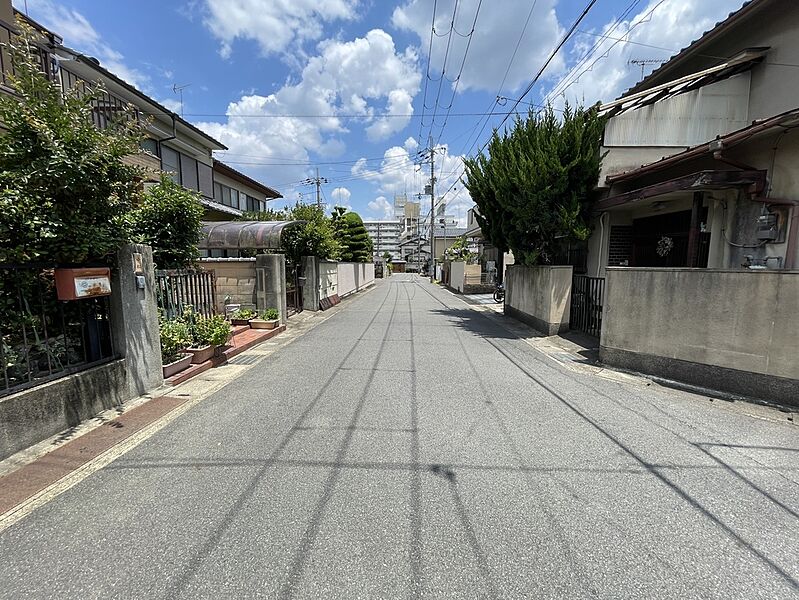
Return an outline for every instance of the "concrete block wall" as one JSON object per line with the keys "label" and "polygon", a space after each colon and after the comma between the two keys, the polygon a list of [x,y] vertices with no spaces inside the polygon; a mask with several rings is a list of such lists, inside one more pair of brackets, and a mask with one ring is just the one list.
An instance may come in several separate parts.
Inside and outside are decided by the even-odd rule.
{"label": "concrete block wall", "polygon": [[799,333],[799,272],[707,269],[607,268],[600,352],[600,360],[608,364],[736,394],[799,405],[799,360],[797,356]]}
{"label": "concrete block wall", "polygon": [[517,265],[507,267],[505,283],[506,291],[504,313],[525,323],[546,335],[553,335],[569,330],[570,309],[573,268],[569,266],[543,266],[529,267]]}
{"label": "concrete block wall", "polygon": [[362,290],[374,284],[375,279],[373,263],[353,263],[341,262],[337,264],[337,282],[338,294],[342,298]]}
{"label": "concrete block wall", "polygon": [[257,304],[257,293],[256,258],[207,258],[200,261],[202,268],[209,271],[213,271],[215,275],[216,308],[220,315],[224,313],[225,296],[230,296],[230,303],[254,308]]}

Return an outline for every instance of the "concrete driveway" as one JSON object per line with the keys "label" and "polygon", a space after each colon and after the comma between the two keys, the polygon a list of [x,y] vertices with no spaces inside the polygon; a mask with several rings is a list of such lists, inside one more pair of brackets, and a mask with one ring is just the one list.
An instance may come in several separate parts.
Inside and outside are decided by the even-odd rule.
{"label": "concrete driveway", "polygon": [[344,309],[291,344],[264,359],[147,440],[0,534],[0,598],[25,598],[789,598],[799,596],[799,434],[780,412],[721,402],[632,380],[610,379],[566,368],[456,297],[414,275],[394,275],[345,305]]}

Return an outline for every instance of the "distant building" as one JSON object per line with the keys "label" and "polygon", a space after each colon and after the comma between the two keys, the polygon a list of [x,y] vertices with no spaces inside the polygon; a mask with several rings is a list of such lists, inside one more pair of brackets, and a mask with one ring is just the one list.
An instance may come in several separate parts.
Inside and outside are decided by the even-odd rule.
{"label": "distant building", "polygon": [[373,242],[373,255],[380,258],[387,251],[391,254],[392,258],[400,258],[399,244],[402,227],[402,222],[398,219],[393,220],[364,220],[364,225],[369,235]]}

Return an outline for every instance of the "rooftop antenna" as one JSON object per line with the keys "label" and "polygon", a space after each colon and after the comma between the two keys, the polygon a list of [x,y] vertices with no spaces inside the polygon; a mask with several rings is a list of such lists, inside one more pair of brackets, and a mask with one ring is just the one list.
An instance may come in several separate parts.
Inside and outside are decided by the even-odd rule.
{"label": "rooftop antenna", "polygon": [[633,64],[641,66],[641,81],[644,77],[644,70],[646,65],[660,65],[666,62],[666,59],[632,59],[628,61],[628,64]]}
{"label": "rooftop antenna", "polygon": [[183,102],[183,90],[191,85],[190,82],[189,84],[185,84],[181,86],[176,85],[178,84],[173,84],[172,88],[174,93],[179,94],[180,102],[180,115],[182,119],[184,115]]}

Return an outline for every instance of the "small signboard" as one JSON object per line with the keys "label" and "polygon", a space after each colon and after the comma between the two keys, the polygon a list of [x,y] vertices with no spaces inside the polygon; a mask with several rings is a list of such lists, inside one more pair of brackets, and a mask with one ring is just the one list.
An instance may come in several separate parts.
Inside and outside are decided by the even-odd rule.
{"label": "small signboard", "polygon": [[55,270],[55,278],[58,300],[73,300],[98,297],[111,295],[110,269],[105,267],[98,268],[61,268]]}
{"label": "small signboard", "polygon": [[77,298],[81,298],[110,295],[111,294],[110,279],[105,276],[97,276],[93,277],[78,277],[74,279],[75,295]]}

